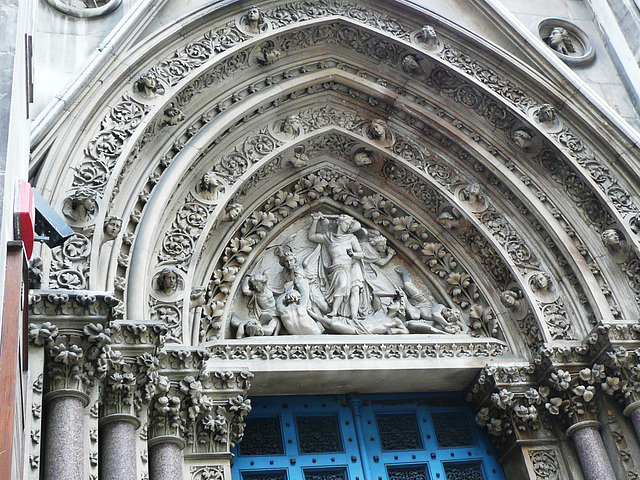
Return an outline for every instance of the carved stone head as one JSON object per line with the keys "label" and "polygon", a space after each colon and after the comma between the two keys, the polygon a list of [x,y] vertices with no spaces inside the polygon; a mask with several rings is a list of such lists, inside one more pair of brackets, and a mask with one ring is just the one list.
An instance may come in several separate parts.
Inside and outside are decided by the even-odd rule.
{"label": "carved stone head", "polygon": [[294,270],[297,264],[297,258],[291,248],[287,245],[279,245],[275,250],[276,257],[278,257],[280,266],[281,266],[287,270],[292,271]]}
{"label": "carved stone head", "polygon": [[519,303],[519,297],[518,293],[512,290],[508,290],[501,293],[500,296],[501,303],[509,310],[517,308]]}
{"label": "carved stone head", "polygon": [[544,294],[550,290],[552,282],[551,276],[548,273],[544,272],[538,272],[532,276],[531,284],[534,292]]}
{"label": "carved stone head", "polygon": [[281,55],[281,51],[277,49],[272,45],[268,45],[262,47],[257,57],[258,63],[262,66],[266,66],[274,63],[279,59]]}
{"label": "carved stone head", "polygon": [[419,63],[419,62],[416,56],[411,54],[405,56],[402,61],[402,67],[405,72],[411,75],[417,75],[423,72],[423,70]]}
{"label": "carved stone head", "polygon": [[615,229],[606,229],[602,234],[602,239],[603,243],[607,249],[613,252],[618,252],[621,248],[621,240],[619,232]]}
{"label": "carved stone head", "polygon": [[360,230],[361,226],[359,222],[355,220],[351,215],[342,214],[337,217],[336,222],[336,229],[337,233],[353,233]]}
{"label": "carved stone head", "polygon": [[235,221],[239,218],[243,211],[243,205],[238,203],[230,203],[227,207],[225,212],[225,216],[227,221]]}
{"label": "carved stone head", "polygon": [[256,6],[252,6],[248,11],[244,18],[247,26],[249,30],[253,33],[259,33],[265,30],[266,26],[264,14],[260,8]]}
{"label": "carved stone head", "polygon": [[516,144],[519,148],[524,149],[530,148],[533,142],[533,138],[531,134],[525,130],[520,129],[515,131],[512,135],[512,139]]}
{"label": "carved stone head", "polygon": [[157,95],[161,95],[164,93],[164,89],[160,83],[155,73],[150,71],[145,73],[136,81],[135,86],[135,90],[143,96],[146,97],[153,97]]}
{"label": "carved stone head", "polygon": [[94,218],[97,213],[96,191],[88,188],[80,188],[68,197],[63,203],[62,212],[66,218],[77,223],[84,223]]}
{"label": "carved stone head", "polygon": [[472,183],[467,186],[462,190],[461,195],[462,199],[471,204],[484,204],[484,196],[482,192],[482,188],[480,184],[476,183]]}
{"label": "carved stone head", "polygon": [[437,42],[437,35],[435,30],[433,26],[429,25],[424,25],[421,30],[421,39],[423,43],[429,46],[435,46]]}
{"label": "carved stone head", "polygon": [[197,191],[209,199],[216,199],[218,196],[224,189],[221,185],[221,181],[217,174],[213,171],[209,171],[204,174],[202,178],[196,187],[196,191]]}
{"label": "carved stone head", "polygon": [[170,295],[175,292],[178,288],[179,280],[179,276],[174,267],[169,266],[162,269],[157,278],[157,290],[161,293],[166,295]]}
{"label": "carved stone head", "polygon": [[385,121],[381,119],[374,119],[371,123],[368,132],[371,138],[375,140],[384,140],[387,135],[387,131],[388,127]]}
{"label": "carved stone head", "polygon": [[539,108],[536,115],[539,122],[544,123],[548,123],[552,122],[556,119],[556,115],[555,108],[551,104],[545,103]]}
{"label": "carved stone head", "polygon": [[267,287],[268,278],[266,272],[262,272],[262,273],[250,276],[248,282],[249,288],[256,293],[260,293],[264,292]]}
{"label": "carved stone head", "polygon": [[299,135],[303,132],[303,127],[301,119],[298,115],[293,114],[287,116],[283,122],[281,128],[281,132],[285,134],[288,138],[293,138]]}
{"label": "carved stone head", "polygon": [[105,219],[104,227],[103,225],[103,231],[105,235],[108,239],[113,239],[117,237],[121,230],[122,226],[122,220],[114,216],[110,216]]}
{"label": "carved stone head", "polygon": [[548,41],[549,46],[561,54],[565,55],[569,55],[576,52],[574,47],[568,31],[565,28],[557,26],[552,29],[550,33],[547,41]]}
{"label": "carved stone head", "polygon": [[374,162],[373,158],[372,153],[366,150],[360,150],[354,154],[353,160],[356,165],[360,167],[373,164]]}

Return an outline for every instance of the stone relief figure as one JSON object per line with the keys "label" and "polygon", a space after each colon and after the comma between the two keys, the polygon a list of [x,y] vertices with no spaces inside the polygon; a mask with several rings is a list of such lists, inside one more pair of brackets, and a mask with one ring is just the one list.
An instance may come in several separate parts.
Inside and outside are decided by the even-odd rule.
{"label": "stone relief figure", "polygon": [[267,321],[276,316],[276,302],[273,291],[267,286],[268,278],[266,272],[256,275],[249,275],[245,277],[242,286],[242,293],[249,298],[249,310],[254,316],[262,322]]}
{"label": "stone relief figure", "polygon": [[159,125],[161,128],[167,126],[174,126],[180,123],[185,119],[185,115],[176,107],[171,103],[168,108],[164,110],[163,114],[159,120]]}
{"label": "stone relief figure", "polygon": [[295,152],[293,155],[288,158],[289,162],[296,168],[302,168],[308,166],[310,162],[310,159],[306,154],[302,153]]}
{"label": "stone relief figure", "polygon": [[603,243],[608,250],[613,253],[621,252],[622,248],[622,241],[619,232],[615,229],[608,229],[603,232],[601,236]]}
{"label": "stone relief figure", "polygon": [[276,49],[272,42],[268,42],[266,45],[262,46],[256,58],[259,65],[263,66],[267,66],[274,63],[279,59],[282,54],[280,50]]}
{"label": "stone relief figure", "polygon": [[247,13],[243,18],[241,22],[246,28],[250,33],[257,34],[264,32],[267,28],[267,24],[265,20],[265,16],[261,9],[256,6],[252,6]]}
{"label": "stone relief figure", "polygon": [[[308,239],[312,242],[319,244],[319,275],[321,289],[331,307],[328,317],[339,315],[352,318],[356,318],[363,307],[362,303],[364,286],[364,277],[362,265],[362,260],[364,256],[359,240],[353,233],[361,229],[361,224],[349,215],[325,216],[320,212],[314,212],[312,216],[312,222],[308,232]],[[335,226],[334,231],[320,232],[318,228],[319,221],[331,218]]]}
{"label": "stone relief figure", "polygon": [[552,29],[547,40],[548,45],[559,53],[568,56],[576,52],[569,34],[565,28],[557,26]]}
{"label": "stone relief figure", "polygon": [[80,188],[68,197],[65,200],[62,207],[62,212],[65,217],[75,223],[84,223],[94,218],[97,213],[98,208],[96,198],[96,193],[94,190],[87,188]]}
{"label": "stone relief figure", "polygon": [[280,131],[285,139],[290,140],[298,136],[303,133],[303,125],[301,120],[298,115],[293,114],[287,116],[280,127]]}
{"label": "stone relief figure", "polygon": [[394,284],[381,269],[383,267],[389,263],[396,253],[392,248],[388,247],[386,238],[376,230],[372,230],[367,233],[367,242],[362,243],[363,255],[363,271],[366,284],[371,291],[372,305],[373,310],[378,312],[382,307],[382,297],[387,296],[396,289]]}
{"label": "stone relief figure", "polygon": [[134,90],[142,96],[146,98],[152,98],[158,95],[163,95],[165,92],[165,90],[158,80],[156,75],[151,72],[146,72],[135,82],[134,86]]}
{"label": "stone relief figure", "polygon": [[406,311],[407,327],[412,333],[434,333],[438,334],[447,333],[452,334],[461,332],[463,327],[461,313],[458,309],[451,308],[441,304],[437,304],[431,295],[427,295],[418,288],[413,282],[408,272],[403,267],[397,266],[396,271],[400,274],[402,281],[402,288],[408,300]]}
{"label": "stone relief figure", "polygon": [[196,192],[200,194],[208,200],[217,200],[220,194],[224,193],[225,189],[219,176],[213,171],[208,171],[210,172],[206,172],[196,186]]}
{"label": "stone relief figure", "polygon": [[355,153],[353,157],[353,161],[356,165],[360,167],[373,164],[374,160],[372,152],[365,150],[360,150]]}
{"label": "stone relief figure", "polygon": [[170,266],[167,266],[160,271],[156,276],[155,281],[155,288],[158,293],[168,296],[171,295],[179,289],[180,283],[180,277],[175,268]]}
{"label": "stone relief figure", "polygon": [[239,218],[243,211],[243,205],[238,203],[230,203],[226,208],[222,220],[228,222],[235,221]]}
{"label": "stone relief figure", "polygon": [[393,136],[389,127],[385,121],[381,119],[374,119],[369,125],[365,126],[365,130],[364,133],[366,137],[372,140],[376,143],[382,146],[390,146],[393,142]]}
{"label": "stone relief figure", "polygon": [[536,114],[537,119],[541,123],[549,123],[554,122],[556,118],[556,114],[555,109],[551,104],[546,103],[541,105]]}
{"label": "stone relief figure", "polygon": [[300,276],[294,276],[293,284],[276,300],[276,309],[284,327],[291,335],[318,335],[323,333],[323,330],[310,315],[309,292],[305,282],[300,281]]}
{"label": "stone relief figure", "polygon": [[412,75],[418,75],[424,72],[416,56],[411,54],[406,56],[402,60],[402,67],[405,73]]}
{"label": "stone relief figure", "polygon": [[531,134],[525,130],[520,129],[515,131],[512,135],[512,139],[520,149],[525,150],[531,147],[533,143],[533,138]]}
{"label": "stone relief figure", "polygon": [[630,229],[634,232],[632,233],[639,234],[640,232],[640,213],[638,213],[629,218],[629,223]]}
{"label": "stone relief figure", "polygon": [[105,220],[103,227],[103,231],[106,241],[112,240],[116,238],[120,232],[122,227],[122,220],[116,217],[112,216],[108,216]]}
{"label": "stone relief figure", "polygon": [[410,333],[403,321],[405,314],[404,302],[401,293],[397,292],[391,303],[385,309],[381,309],[377,311],[371,316],[361,320],[357,319],[341,317],[328,318],[310,311],[310,313],[327,331],[340,334],[356,335],[365,334],[406,334]]}
{"label": "stone relief figure", "polygon": [[[366,229],[351,215],[316,212],[310,214],[311,220],[303,227],[292,225],[282,234],[281,243],[269,246],[256,261],[256,265],[243,278],[230,322],[236,338],[271,335],[368,334],[460,334],[478,336],[494,336],[499,333],[494,322],[480,334],[470,328],[471,317],[466,317],[457,307],[437,301],[429,289],[415,283],[405,267],[397,263],[395,250],[387,245],[387,237],[375,229]],[[492,313],[490,307],[477,307],[475,312],[481,312],[483,322]]]}
{"label": "stone relief figure", "polygon": [[437,35],[435,30],[433,26],[429,25],[424,25],[421,30],[421,34],[420,38],[424,45],[431,48],[437,46]]}
{"label": "stone relief figure", "polygon": [[464,201],[468,203],[473,206],[480,207],[485,206],[485,200],[481,185],[473,182],[460,191],[460,198]]}
{"label": "stone relief figure", "polygon": [[534,292],[544,296],[551,289],[552,281],[551,277],[548,273],[544,272],[536,272],[531,278],[531,286]]}

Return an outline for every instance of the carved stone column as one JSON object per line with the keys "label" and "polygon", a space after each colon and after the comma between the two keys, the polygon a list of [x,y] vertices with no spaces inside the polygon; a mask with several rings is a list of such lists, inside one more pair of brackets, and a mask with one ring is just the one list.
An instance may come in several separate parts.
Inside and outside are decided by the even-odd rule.
{"label": "carved stone column", "polygon": [[137,444],[136,431],[141,426],[140,411],[152,398],[158,379],[157,370],[160,362],[154,355],[157,348],[162,348],[167,328],[154,322],[132,322],[120,321],[113,324],[113,352],[108,363],[109,368],[103,385],[102,414],[100,421],[100,479],[105,480],[137,480]]}
{"label": "carved stone column", "polygon": [[154,400],[150,428],[149,454],[150,480],[182,478],[182,471],[188,471],[193,479],[207,478],[230,479],[231,449],[241,440],[244,430],[244,419],[251,409],[250,402],[246,397],[252,375],[248,372],[214,371],[207,370],[207,353],[204,349],[167,346],[165,353],[160,359],[160,372],[167,377],[158,384],[158,394]]}
{"label": "carved stone column", "polygon": [[577,372],[571,372],[560,369],[555,370],[550,373],[549,382],[556,396],[551,395],[545,406],[552,415],[558,416],[570,425],[565,434],[572,439],[586,480],[616,480],[614,470],[610,459],[607,454],[600,431],[600,424],[596,419],[596,387],[605,379],[604,366],[595,364],[590,368],[584,368]]}
{"label": "carved stone column", "polygon": [[83,460],[84,456],[84,424],[83,420],[84,408],[89,403],[89,397],[81,391],[69,389],[61,389],[48,393],[44,398],[47,415],[47,434],[44,467],[44,476],[45,480],[67,479],[72,480],[83,480],[84,476]]}
{"label": "carved stone column", "polygon": [[98,324],[89,324],[84,327],[82,336],[74,331],[66,333],[63,329],[50,350],[50,360],[48,366],[48,392],[44,397],[46,412],[47,437],[45,444],[44,480],[71,479],[83,480],[84,476],[84,409],[89,403],[89,393],[98,374],[95,368],[96,361],[109,341],[109,330]]}
{"label": "carved stone column", "polygon": [[43,442],[45,446],[42,462],[45,480],[84,480],[97,464],[97,451],[86,451],[89,438],[85,438],[86,425],[91,415],[85,415],[85,409],[95,391],[95,386],[104,374],[102,367],[106,362],[110,341],[110,330],[104,326],[110,317],[111,307],[116,303],[114,299],[103,294],[91,295],[86,292],[40,291],[30,293],[30,338],[33,345],[45,347],[43,379],[41,389],[46,392],[43,398],[43,408],[46,437]]}
{"label": "carved stone column", "polygon": [[625,408],[623,412],[624,415],[629,417],[634,427],[637,436],[640,441],[640,400],[628,404]]}
{"label": "carved stone column", "polygon": [[586,480],[616,480],[616,478],[611,462],[607,454],[600,432],[600,422],[593,420],[587,420],[572,424],[566,433],[574,442],[580,463]]}

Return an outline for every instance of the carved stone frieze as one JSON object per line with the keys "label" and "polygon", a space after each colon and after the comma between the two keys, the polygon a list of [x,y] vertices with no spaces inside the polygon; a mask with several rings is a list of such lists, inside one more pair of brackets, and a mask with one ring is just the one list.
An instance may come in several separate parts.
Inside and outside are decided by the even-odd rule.
{"label": "carved stone frieze", "polygon": [[534,474],[536,475],[535,480],[561,480],[561,471],[557,453],[555,449],[536,449],[529,450],[528,454],[530,462],[531,462]]}

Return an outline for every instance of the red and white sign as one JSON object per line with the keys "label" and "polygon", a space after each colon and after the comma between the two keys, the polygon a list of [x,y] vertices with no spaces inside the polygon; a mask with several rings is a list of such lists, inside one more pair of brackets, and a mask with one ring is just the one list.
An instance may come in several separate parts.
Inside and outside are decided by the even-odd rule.
{"label": "red and white sign", "polygon": [[33,251],[35,236],[35,204],[31,186],[27,181],[19,179],[16,191],[16,197],[14,217],[16,226],[16,230],[15,234],[16,238],[22,240],[27,258],[30,259]]}

